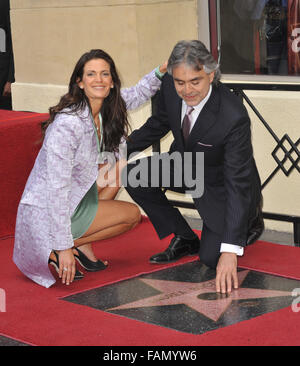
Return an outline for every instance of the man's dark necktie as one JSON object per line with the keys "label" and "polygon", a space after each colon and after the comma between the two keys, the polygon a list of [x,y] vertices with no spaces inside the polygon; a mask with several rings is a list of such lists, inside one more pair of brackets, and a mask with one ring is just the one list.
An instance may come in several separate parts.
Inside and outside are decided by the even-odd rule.
{"label": "man's dark necktie", "polygon": [[191,126],[191,122],[190,115],[194,109],[193,107],[189,106],[187,106],[187,110],[185,116],[183,120],[182,127],[182,128],[183,137],[186,145],[187,141],[190,132]]}

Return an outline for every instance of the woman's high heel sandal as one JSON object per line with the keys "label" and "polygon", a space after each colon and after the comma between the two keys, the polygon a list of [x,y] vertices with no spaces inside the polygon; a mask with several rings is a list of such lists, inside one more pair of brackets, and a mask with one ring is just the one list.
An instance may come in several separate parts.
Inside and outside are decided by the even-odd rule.
{"label": "woman's high heel sandal", "polygon": [[[59,257],[57,252],[53,250],[52,252],[53,252],[56,258],[56,261],[50,258],[49,257],[48,264],[52,265],[55,269],[58,274],[59,272]],[[76,269],[75,276],[74,275],[74,280],[79,280],[83,278],[84,277],[83,273]]]}
{"label": "woman's high heel sandal", "polygon": [[78,249],[78,247],[73,248],[76,250],[78,254],[75,253],[73,249],[73,251],[75,259],[76,259],[83,268],[85,268],[85,270],[92,272],[103,270],[108,266],[100,260],[99,259],[95,262],[90,260],[83,252]]}

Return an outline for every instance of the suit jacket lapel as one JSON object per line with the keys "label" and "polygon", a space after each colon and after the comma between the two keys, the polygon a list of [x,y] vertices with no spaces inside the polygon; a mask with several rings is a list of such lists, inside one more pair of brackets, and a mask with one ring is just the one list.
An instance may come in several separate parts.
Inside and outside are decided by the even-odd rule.
{"label": "suit jacket lapel", "polygon": [[181,128],[181,118],[182,104],[182,100],[176,93],[176,99],[174,99],[173,106],[171,110],[172,115],[171,116],[170,121],[172,121],[172,126],[171,126],[174,136],[174,138],[179,146],[180,150],[184,151],[184,145],[182,133]]}
{"label": "suit jacket lapel", "polygon": [[194,145],[197,141],[201,140],[208,131],[215,123],[217,118],[217,114],[219,110],[219,103],[220,103],[218,90],[214,85],[211,95],[209,99],[206,103],[199,115],[190,133],[187,144],[187,149]]}

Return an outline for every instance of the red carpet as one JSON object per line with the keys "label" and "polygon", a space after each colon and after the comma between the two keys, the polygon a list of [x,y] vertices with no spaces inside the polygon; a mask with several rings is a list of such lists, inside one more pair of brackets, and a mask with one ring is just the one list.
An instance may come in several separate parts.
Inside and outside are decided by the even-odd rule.
{"label": "red carpet", "polygon": [[[40,146],[38,142],[41,137],[40,123],[47,118],[47,114],[5,111],[0,111],[0,170],[2,175],[0,182],[0,288],[6,292],[6,312],[0,312],[0,334],[32,345],[73,346],[81,345],[86,346],[178,346],[273,345],[300,345],[299,331],[300,327],[300,318],[298,313],[292,312],[290,307],[200,335],[193,335],[130,319],[61,300],[65,296],[95,288],[191,261],[197,257],[190,257],[170,265],[152,265],[148,263],[148,258],[168,245],[169,238],[159,242],[152,226],[147,219],[132,231],[112,240],[107,240],[95,245],[96,256],[109,261],[109,268],[99,273],[88,273],[83,280],[74,283],[68,287],[58,283],[49,289],[42,288],[23,276],[12,262],[13,237],[17,208],[26,181]],[[239,260],[239,266],[246,268],[300,280],[300,249],[263,242],[259,242],[246,249],[246,255]]]}
{"label": "red carpet", "polygon": [[246,248],[246,255],[239,259],[239,266],[247,269],[259,271],[274,275],[282,276],[293,279],[300,279],[300,247],[294,247],[263,242],[258,241],[256,244]]}
{"label": "red carpet", "polygon": [[[109,268],[102,272],[86,274],[84,279],[67,287],[58,282],[50,289],[42,288],[23,276],[12,262],[13,239],[0,240],[0,287],[6,291],[6,312],[0,313],[0,334],[34,345],[71,346],[183,346],[224,346],[237,345],[241,346],[292,345],[300,345],[299,329],[300,325],[299,313],[292,312],[290,307],[200,335],[193,335],[149,324],[64,301],[59,298],[90,289],[169,267],[170,265],[152,265],[148,263],[149,256],[166,246],[169,239],[159,241],[150,222],[145,217],[142,223],[135,229],[119,237],[95,245],[95,252],[100,258],[109,260]],[[300,280],[300,249],[262,242],[258,242],[245,250],[246,254],[239,262],[239,266],[288,277]],[[194,256],[171,265],[178,265],[195,259]]]}
{"label": "red carpet", "polygon": [[24,189],[27,178],[33,166],[35,158],[40,148],[41,132],[40,123],[47,119],[48,115],[36,113],[8,111],[0,110],[0,170],[1,174],[0,185],[0,239],[14,234],[15,220],[18,204]]}

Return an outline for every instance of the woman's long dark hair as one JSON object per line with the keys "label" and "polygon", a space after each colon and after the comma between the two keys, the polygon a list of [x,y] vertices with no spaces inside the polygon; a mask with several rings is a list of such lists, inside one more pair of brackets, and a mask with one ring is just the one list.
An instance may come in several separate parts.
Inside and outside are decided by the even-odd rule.
{"label": "woman's long dark hair", "polygon": [[114,87],[110,91],[109,95],[105,98],[101,108],[101,112],[103,123],[103,137],[106,151],[116,151],[119,145],[121,137],[123,136],[127,137],[129,128],[129,122],[128,124],[126,105],[121,96],[121,82],[119,77],[113,60],[105,51],[98,49],[94,49],[81,56],[76,65],[70,79],[68,93],[62,96],[59,102],[56,106],[49,108],[49,119],[42,124],[42,130],[45,134],[46,129],[54,120],[56,115],[66,108],[71,108],[71,113],[74,113],[84,109],[87,104],[91,110],[89,101],[83,90],[78,86],[78,82],[82,80],[84,67],[87,62],[94,59],[104,59],[110,66],[110,74],[111,72]]}

